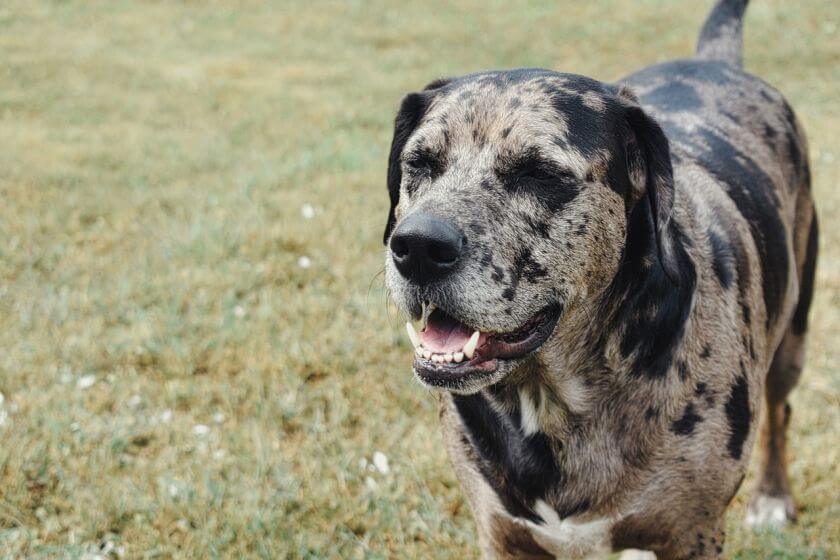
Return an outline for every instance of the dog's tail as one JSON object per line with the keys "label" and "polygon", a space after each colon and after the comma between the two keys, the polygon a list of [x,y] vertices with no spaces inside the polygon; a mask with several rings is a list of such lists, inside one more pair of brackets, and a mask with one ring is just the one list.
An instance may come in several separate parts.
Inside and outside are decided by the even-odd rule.
{"label": "dog's tail", "polygon": [[696,56],[701,59],[721,61],[737,67],[742,67],[743,25],[743,17],[749,0],[718,0],[705,22],[699,37],[696,49]]}

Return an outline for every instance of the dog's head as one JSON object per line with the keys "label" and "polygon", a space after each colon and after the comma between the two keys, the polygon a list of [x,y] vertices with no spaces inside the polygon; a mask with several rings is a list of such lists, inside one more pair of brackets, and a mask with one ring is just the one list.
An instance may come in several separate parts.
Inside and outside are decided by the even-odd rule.
{"label": "dog's head", "polygon": [[[650,258],[668,274],[675,277],[667,231],[673,200],[673,182],[668,144],[659,126],[642,111],[631,93],[584,77],[541,70],[520,70],[477,74],[430,83],[423,91],[405,96],[397,116],[388,169],[388,183],[391,205],[384,237],[386,247],[386,285],[398,307],[425,323],[419,335],[408,325],[416,353],[414,372],[424,384],[459,392],[471,392],[502,379],[549,340],[568,309],[595,303],[608,289],[621,266],[631,235],[643,235],[650,240]],[[642,227],[631,227],[633,220],[643,220]]]}

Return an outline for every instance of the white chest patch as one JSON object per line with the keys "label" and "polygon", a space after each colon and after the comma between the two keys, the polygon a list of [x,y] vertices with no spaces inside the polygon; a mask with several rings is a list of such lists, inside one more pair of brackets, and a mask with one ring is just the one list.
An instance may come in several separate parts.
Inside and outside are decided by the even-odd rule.
{"label": "white chest patch", "polygon": [[545,522],[540,524],[529,521],[522,521],[530,531],[536,542],[544,549],[560,558],[575,558],[602,557],[610,552],[610,531],[615,520],[606,517],[583,522],[577,522],[570,518],[561,520],[554,508],[542,500],[537,500],[534,509]]}
{"label": "white chest patch", "polygon": [[539,431],[539,416],[533,398],[520,388],[519,393],[520,406],[521,424],[521,428],[524,435],[529,436]]}

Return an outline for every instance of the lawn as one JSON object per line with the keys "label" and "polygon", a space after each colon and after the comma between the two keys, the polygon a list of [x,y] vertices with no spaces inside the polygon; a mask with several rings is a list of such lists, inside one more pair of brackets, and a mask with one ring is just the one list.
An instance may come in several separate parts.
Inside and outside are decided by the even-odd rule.
{"label": "lawn", "polygon": [[[381,235],[386,215],[385,168],[393,118],[401,96],[437,77],[490,68],[541,66],[613,80],[645,64],[689,54],[710,3],[645,0],[508,2],[468,0],[457,2],[69,2],[7,1],[0,4],[0,504],[0,558],[217,558],[460,558],[477,556],[473,524],[441,444],[434,399],[410,377],[410,348],[383,288]],[[782,532],[754,534],[741,527],[748,491],[740,492],[728,517],[727,558],[840,558],[840,343],[840,190],[840,14],[834,1],[755,0],[746,24],[746,66],[787,94],[809,133],[816,197],[822,225],[819,270],[806,373],[793,398],[791,472],[800,508],[800,523]]]}

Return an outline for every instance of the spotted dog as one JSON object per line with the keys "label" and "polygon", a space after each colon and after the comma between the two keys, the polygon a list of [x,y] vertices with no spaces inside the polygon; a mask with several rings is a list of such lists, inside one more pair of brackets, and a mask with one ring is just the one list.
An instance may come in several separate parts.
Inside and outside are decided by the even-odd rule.
{"label": "spotted dog", "polygon": [[785,465],[785,430],[792,412],[785,399],[800,376],[817,253],[817,228],[804,132],[788,102],[773,87],[742,70],[742,20],[747,1],[723,0],[715,5],[701,32],[695,57],[646,67],[615,84],[541,69],[482,72],[438,81],[404,98],[396,119],[387,180],[391,206],[386,228],[386,285],[395,303],[422,326],[407,326],[415,353],[413,372],[439,398],[445,443],[477,524],[482,554],[489,558],[575,558],[634,548],[661,559],[721,558],[724,537],[724,512],[744,479],[762,406],[766,417],[760,436],[760,472],[747,520],[759,524],[792,522],[796,514]]}

